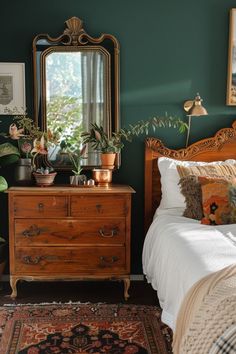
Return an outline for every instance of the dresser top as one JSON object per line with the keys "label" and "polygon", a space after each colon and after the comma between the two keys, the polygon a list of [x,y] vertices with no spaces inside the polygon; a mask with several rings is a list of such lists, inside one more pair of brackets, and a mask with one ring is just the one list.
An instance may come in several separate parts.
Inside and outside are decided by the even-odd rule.
{"label": "dresser top", "polygon": [[135,193],[135,190],[131,187],[127,185],[119,185],[113,184],[108,187],[88,186],[84,186],[62,185],[54,185],[45,187],[35,186],[14,186],[9,188],[6,193],[35,194],[41,193],[46,194],[55,194],[53,193],[59,194],[63,193],[68,194],[85,194],[83,193],[90,194],[104,194],[125,193]]}

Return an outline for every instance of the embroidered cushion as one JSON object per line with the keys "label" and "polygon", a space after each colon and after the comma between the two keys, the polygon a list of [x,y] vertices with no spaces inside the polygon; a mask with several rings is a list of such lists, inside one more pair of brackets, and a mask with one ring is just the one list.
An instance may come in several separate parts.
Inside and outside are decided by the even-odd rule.
{"label": "embroidered cushion", "polygon": [[230,180],[226,178],[217,178],[199,177],[198,179],[201,185],[202,195],[202,207],[204,216],[201,220],[201,224],[214,225],[229,224],[236,223],[236,186],[235,179]]}

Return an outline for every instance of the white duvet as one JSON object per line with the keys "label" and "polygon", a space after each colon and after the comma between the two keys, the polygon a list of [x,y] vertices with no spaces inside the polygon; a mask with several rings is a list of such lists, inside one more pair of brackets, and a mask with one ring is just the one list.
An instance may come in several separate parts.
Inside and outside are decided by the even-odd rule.
{"label": "white duvet", "polygon": [[198,280],[208,274],[216,271],[236,262],[236,224],[215,226],[203,225],[198,221],[183,217],[179,211],[168,209],[159,211],[150,227],[145,239],[143,251],[143,269],[148,281],[157,292],[160,304],[163,310],[162,315],[162,321],[168,325],[174,330],[176,318],[182,301],[189,288]]}

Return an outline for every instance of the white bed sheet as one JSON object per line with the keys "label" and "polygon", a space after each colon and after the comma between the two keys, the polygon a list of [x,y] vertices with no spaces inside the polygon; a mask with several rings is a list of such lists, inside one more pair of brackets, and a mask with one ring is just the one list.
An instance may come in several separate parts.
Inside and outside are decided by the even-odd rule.
{"label": "white bed sheet", "polygon": [[163,310],[162,315],[162,321],[174,330],[177,315],[182,301],[189,288],[197,281],[206,275],[214,272],[236,262],[236,224],[215,226],[203,225],[198,221],[180,216],[180,210],[167,209],[159,211],[150,227],[145,239],[143,250],[143,270],[147,280],[157,292],[160,304]]}

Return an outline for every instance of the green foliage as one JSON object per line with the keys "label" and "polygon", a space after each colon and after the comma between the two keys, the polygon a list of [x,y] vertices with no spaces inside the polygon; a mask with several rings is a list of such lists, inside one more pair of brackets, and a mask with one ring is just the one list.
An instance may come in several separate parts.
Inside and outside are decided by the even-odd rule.
{"label": "green foliage", "polygon": [[0,166],[4,166],[15,162],[20,158],[20,154],[18,148],[10,143],[8,142],[7,142],[0,145]]}
{"label": "green foliage", "polygon": [[82,120],[81,105],[77,104],[77,99],[73,97],[62,96],[58,96],[53,98],[47,105],[47,127],[54,133],[58,133],[63,141],[65,137],[76,140],[77,138],[77,131],[79,128],[82,132]]}
{"label": "green foliage", "polygon": [[81,153],[82,139],[81,141],[82,127],[82,119],[81,106],[74,97],[59,96],[52,99],[49,103],[47,107],[47,114],[48,128],[55,134],[59,136],[59,140],[61,152],[67,153],[70,160],[73,166],[73,173],[80,174],[81,170],[81,162],[82,158]]}
{"label": "green foliage", "polygon": [[75,126],[75,127],[71,132],[71,133],[64,134],[60,144],[61,152],[66,153],[68,156],[70,160],[73,167],[72,171],[75,175],[79,175],[81,172],[83,168],[81,166],[82,160],[84,159],[84,155],[86,148],[85,144],[84,146],[83,144],[82,133],[82,128],[79,124]]}
{"label": "green foliage", "polygon": [[41,137],[42,133],[42,131],[40,131],[40,128],[36,126],[33,120],[27,116],[27,115],[26,111],[23,115],[16,115],[14,118],[14,122],[15,120],[18,128],[19,129],[23,129],[24,135],[27,136],[27,139],[38,139]]}
{"label": "green foliage", "polygon": [[7,190],[8,186],[8,184],[4,177],[0,176],[0,192],[2,192],[6,190]]}
{"label": "green foliage", "polygon": [[140,135],[148,135],[150,128],[154,132],[160,128],[177,128],[181,134],[188,128],[187,124],[178,118],[165,116],[166,117],[154,117],[146,121],[142,120],[133,125],[131,124],[126,128],[122,128],[117,132],[113,132],[111,137],[105,132],[102,126],[99,126],[95,123],[91,124],[91,128],[89,132],[82,133],[84,143],[91,143],[92,147],[96,150],[103,152],[119,152],[124,146],[122,140],[127,140],[125,141],[131,142],[134,137],[138,137]]}

